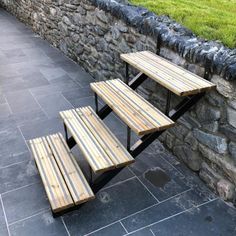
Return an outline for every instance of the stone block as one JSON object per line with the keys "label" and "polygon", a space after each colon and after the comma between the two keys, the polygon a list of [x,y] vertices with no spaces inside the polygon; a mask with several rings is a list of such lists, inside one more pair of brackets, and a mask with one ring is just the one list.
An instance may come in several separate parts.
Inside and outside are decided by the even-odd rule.
{"label": "stone block", "polygon": [[228,107],[227,110],[227,116],[229,124],[235,128],[236,128],[236,110],[232,108]]}
{"label": "stone block", "polygon": [[189,167],[190,168],[195,171],[199,171],[201,164],[202,161],[201,156],[199,152],[193,151],[189,145],[182,145],[180,146],[175,146],[173,149],[173,153],[187,164]]}
{"label": "stone block", "polygon": [[217,152],[218,153],[222,154],[226,153],[228,148],[227,139],[223,136],[218,135],[211,133],[207,133],[203,131],[198,129],[194,129],[193,133],[195,138],[201,143],[207,146],[211,149]]}
{"label": "stone block", "polygon": [[223,171],[226,176],[235,184],[236,184],[236,165],[232,159],[229,156],[225,155],[221,155],[214,152],[205,146],[200,144],[199,145],[199,150],[203,156],[204,157],[210,162],[215,164],[219,170]]}
{"label": "stone block", "polygon": [[198,118],[200,122],[211,121],[216,121],[220,119],[221,117],[221,115],[220,110],[215,107],[212,106],[207,103],[203,102],[199,102],[197,105],[196,112]]}
{"label": "stone block", "polygon": [[203,162],[200,169],[199,176],[200,176],[202,180],[204,180],[207,184],[209,186],[213,189],[215,189],[218,182],[222,177],[205,162]]}
{"label": "stone block", "polygon": [[230,142],[229,145],[229,152],[231,156],[232,156],[235,161],[236,161],[236,143],[234,142]]}
{"label": "stone block", "polygon": [[213,75],[211,82],[215,83],[217,86],[217,91],[222,95],[227,98],[229,98],[233,97],[235,92],[235,88],[233,87],[233,83],[225,80],[220,77],[221,76]]}
{"label": "stone block", "polygon": [[217,192],[219,193],[220,197],[224,199],[225,200],[234,200],[235,194],[235,187],[232,183],[227,180],[223,179],[221,179],[217,184]]}

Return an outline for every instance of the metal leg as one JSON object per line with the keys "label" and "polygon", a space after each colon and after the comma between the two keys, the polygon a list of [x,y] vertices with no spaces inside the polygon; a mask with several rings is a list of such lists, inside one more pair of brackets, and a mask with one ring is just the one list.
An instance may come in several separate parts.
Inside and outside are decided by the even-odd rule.
{"label": "metal leg", "polygon": [[66,123],[63,123],[64,127],[65,135],[66,141],[68,144],[68,133],[67,128],[65,124]]}
{"label": "metal leg", "polygon": [[167,93],[167,97],[166,108],[165,113],[168,117],[170,108],[171,95],[171,91],[168,90]]}
{"label": "metal leg", "polygon": [[99,110],[98,107],[98,97],[96,93],[95,94],[95,110],[98,115]]}
{"label": "metal leg", "polygon": [[93,182],[93,174],[92,169],[89,165],[90,176],[90,180],[89,181],[91,185]]}
{"label": "metal leg", "polygon": [[131,141],[131,131],[130,127],[127,126],[127,150],[130,151]]}
{"label": "metal leg", "polygon": [[[173,114],[169,117],[174,121],[176,121],[185,113],[202,98],[205,94],[206,93],[201,93],[191,97],[190,99],[185,99],[173,109],[173,113],[172,111],[169,113]],[[156,139],[162,134],[165,130],[161,131],[158,131],[148,135],[144,135],[139,141],[132,146],[130,152],[133,157],[135,157],[138,155],[145,149]]]}
{"label": "metal leg", "polygon": [[129,82],[129,65],[127,62],[125,65],[126,70],[125,81],[126,84],[130,83]]}

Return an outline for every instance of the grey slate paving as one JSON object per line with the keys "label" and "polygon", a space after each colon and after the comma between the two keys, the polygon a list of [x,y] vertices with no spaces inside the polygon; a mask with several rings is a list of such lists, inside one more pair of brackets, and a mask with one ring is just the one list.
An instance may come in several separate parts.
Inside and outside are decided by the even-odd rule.
{"label": "grey slate paving", "polygon": [[10,113],[11,115],[11,112],[8,104],[4,103],[5,104],[0,104],[0,117],[5,117],[9,115]]}
{"label": "grey slate paving", "polygon": [[1,236],[8,235],[6,226],[6,222],[4,214],[4,212],[3,207],[1,202],[0,204],[0,234]]}
{"label": "grey slate paving", "polygon": [[[236,235],[235,230],[236,221],[235,208],[229,206],[220,200],[214,200],[216,197],[197,176],[171,154],[157,141],[138,157],[135,164],[121,171],[103,190],[98,193],[95,200],[83,206],[78,210],[65,215],[61,218],[53,219],[50,210],[46,210],[49,206],[40,178],[25,141],[36,137],[58,132],[64,133],[61,119],[57,118],[59,110],[82,106],[94,106],[94,97],[89,85],[94,79],[79,66],[64,55],[57,49],[53,48],[50,44],[33,33],[30,29],[0,8],[0,162],[0,193],[8,222],[6,223],[3,209],[0,203],[0,236],[8,235],[7,226],[12,236],[68,235],[67,228],[71,236],[88,234],[95,235],[111,236],[125,235],[127,230],[133,236],[174,235]],[[126,126],[113,114],[104,120],[104,121],[124,145],[126,145]],[[76,146],[72,151],[86,175],[89,176],[88,164]],[[153,168],[160,174],[157,183],[149,180],[154,173],[150,172]],[[132,133],[132,144],[137,140],[137,136]]]}
{"label": "grey slate paving", "polygon": [[24,140],[18,128],[11,128],[0,131],[0,167],[6,166],[14,163],[23,161],[29,159],[28,149]]}
{"label": "grey slate paving", "polygon": [[196,189],[192,190],[190,190],[177,196],[165,201],[160,203],[141,212],[135,214],[123,220],[122,221],[122,222],[126,229],[130,232],[134,231],[146,226],[162,220],[166,218],[182,212],[193,207],[194,207],[212,200],[209,195],[204,195],[201,193]]}
{"label": "grey slate paving", "polygon": [[53,118],[42,121],[38,121],[31,124],[27,124],[20,127],[20,129],[25,139],[28,140],[38,137],[47,135],[59,132],[63,133],[64,131],[63,124],[60,118]]}
{"label": "grey slate paving", "polygon": [[[130,168],[139,178],[155,196],[159,201],[162,201],[175,195],[185,191],[189,189],[189,187],[185,184],[185,180],[183,176],[171,166],[164,162],[159,161],[157,157],[156,159],[157,154],[155,154],[147,152],[142,152],[144,153],[141,153],[137,160]],[[151,182],[148,180],[147,176],[149,172],[153,173],[158,175],[153,178],[157,179],[161,179],[160,178],[164,179],[165,174],[167,179],[168,177],[168,181],[161,183],[159,184],[161,185],[156,186]]]}
{"label": "grey slate paving", "polygon": [[231,236],[236,235],[236,209],[229,206],[221,200],[217,200],[212,202],[185,212],[177,216],[157,224],[151,227],[151,228],[155,235],[167,235],[180,236],[184,235],[193,236],[203,235],[214,236]]}
{"label": "grey slate paving", "polygon": [[34,183],[39,182],[40,179],[35,165],[33,161],[31,160],[32,161],[28,161],[16,164],[0,169],[0,193],[3,193],[9,191]]}
{"label": "grey slate paving", "polygon": [[107,235],[118,236],[125,235],[126,233],[126,232],[120,223],[117,223],[113,224],[109,226],[95,232],[89,235],[94,236],[102,236]]}
{"label": "grey slate paving", "polygon": [[3,205],[4,203],[6,215],[9,224],[23,219],[38,213],[39,212],[43,210],[51,208],[50,207],[46,195],[44,188],[41,182],[37,184],[32,184],[32,185],[15,190],[6,193],[2,195]]}
{"label": "grey slate paving", "polygon": [[59,112],[62,111],[72,109],[73,107],[60,93],[56,93],[52,95],[43,96],[36,98],[36,99],[40,105],[40,106],[47,115],[50,118],[59,117]]}
{"label": "grey slate paving", "polygon": [[6,103],[5,97],[1,94],[0,95],[0,104],[2,104]]}
{"label": "grey slate paving", "polygon": [[29,91],[27,91],[23,90],[25,91],[21,91],[6,93],[6,97],[7,101],[8,102],[13,113],[23,112],[25,111],[36,110],[40,109],[40,108],[37,102],[36,102],[34,98]]}
{"label": "grey slate paving", "polygon": [[[77,236],[86,234],[112,223],[120,219],[143,209],[156,203],[156,201],[151,195],[137,179],[131,179],[131,180],[124,182],[120,184],[104,190],[98,193],[96,199],[78,210],[74,212],[68,214],[63,217],[66,224],[71,235],[77,235]],[[84,227],[80,227],[81,224]]]}
{"label": "grey slate paving", "polygon": [[50,211],[47,211],[40,214],[38,214],[32,217],[16,223],[9,226],[10,230],[11,236],[30,236],[34,235],[35,236],[56,236],[54,235],[61,236],[68,236],[68,235],[64,226],[62,222],[61,218],[56,218],[55,220],[52,216]]}

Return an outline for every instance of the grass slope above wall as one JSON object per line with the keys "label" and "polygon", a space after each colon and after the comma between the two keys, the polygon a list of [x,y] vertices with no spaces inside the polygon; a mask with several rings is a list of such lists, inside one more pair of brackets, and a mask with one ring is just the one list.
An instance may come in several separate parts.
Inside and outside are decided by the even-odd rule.
{"label": "grass slope above wall", "polygon": [[196,1],[188,0],[130,0],[130,2],[136,5],[145,7],[159,15],[167,15],[171,17],[178,22],[182,24],[186,27],[192,30],[197,35],[209,40],[219,40],[227,46],[231,48],[236,48],[236,0],[200,0]]}

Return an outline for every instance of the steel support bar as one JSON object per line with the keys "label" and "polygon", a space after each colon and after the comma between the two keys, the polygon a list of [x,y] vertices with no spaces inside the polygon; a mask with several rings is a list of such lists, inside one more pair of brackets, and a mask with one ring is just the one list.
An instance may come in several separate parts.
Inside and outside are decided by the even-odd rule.
{"label": "steel support bar", "polygon": [[127,126],[127,149],[129,152],[131,145],[131,130],[129,126]]}
{"label": "steel support bar", "polygon": [[170,108],[171,96],[171,91],[168,90],[167,92],[167,96],[166,107],[165,113],[168,117]]}
{"label": "steel support bar", "polygon": [[68,143],[68,133],[67,128],[65,124],[66,123],[63,123],[64,127],[65,135],[66,142]]}
{"label": "steel support bar", "polygon": [[[128,85],[134,90],[140,86],[148,77],[144,74],[142,73],[140,73],[130,81]],[[102,119],[105,119],[112,111],[112,109],[107,105],[105,105],[105,106],[101,108],[98,112],[98,116]]]}
{"label": "steel support bar", "polygon": [[95,95],[95,109],[97,115],[99,110],[98,105],[98,96],[95,92],[94,97]]}
{"label": "steel support bar", "polygon": [[[191,97],[190,99],[184,99],[184,101],[180,102],[173,111],[173,113],[171,110],[172,115],[169,117],[174,121],[176,121],[186,112],[194,105],[203,97],[205,93],[201,93]],[[154,133],[148,135],[144,135],[141,139],[141,141],[139,141],[131,147],[130,153],[134,158],[137,156],[145,149],[156,139],[162,134],[165,130],[161,131],[158,131]]]}
{"label": "steel support bar", "polygon": [[129,82],[129,64],[127,63],[125,63],[126,74],[125,77],[125,83],[128,84]]}
{"label": "steel support bar", "polygon": [[76,145],[76,142],[73,137],[70,137],[67,142],[68,147],[71,149]]}

